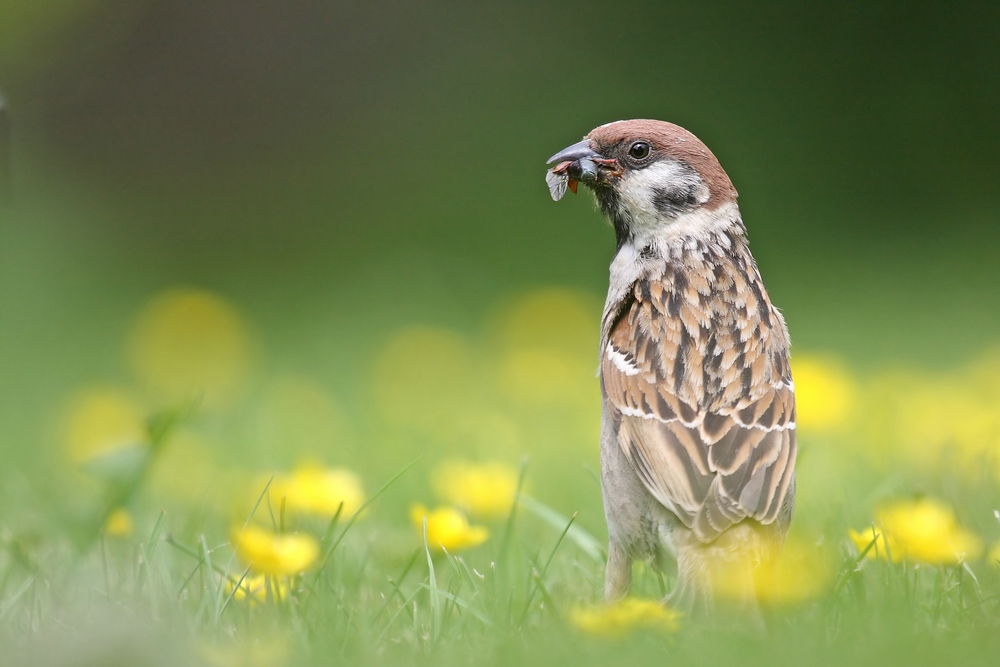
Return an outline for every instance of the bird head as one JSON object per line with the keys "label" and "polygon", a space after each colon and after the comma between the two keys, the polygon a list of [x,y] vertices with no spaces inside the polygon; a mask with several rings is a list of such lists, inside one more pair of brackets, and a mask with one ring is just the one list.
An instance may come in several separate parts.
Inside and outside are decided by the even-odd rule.
{"label": "bird head", "polygon": [[735,204],[737,192],[716,158],[696,136],[677,125],[655,120],[625,120],[599,126],[579,142],[553,155],[547,164],[555,164],[546,175],[553,199],[559,200],[568,188],[575,193],[580,182],[595,193],[599,205],[614,225],[620,239],[646,235],[668,228],[680,219],[697,212],[711,212],[729,203]]}

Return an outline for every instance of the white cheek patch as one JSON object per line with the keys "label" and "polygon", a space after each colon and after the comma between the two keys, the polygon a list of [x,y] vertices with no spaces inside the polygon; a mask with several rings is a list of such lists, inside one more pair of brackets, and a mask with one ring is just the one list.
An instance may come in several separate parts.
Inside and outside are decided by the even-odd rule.
{"label": "white cheek patch", "polygon": [[627,172],[623,177],[618,189],[623,208],[627,209],[631,215],[635,229],[638,234],[660,227],[674,219],[672,216],[665,216],[656,205],[655,197],[666,187],[675,187],[698,192],[699,204],[707,201],[710,193],[698,174],[685,165],[672,160],[664,160],[643,169]]}

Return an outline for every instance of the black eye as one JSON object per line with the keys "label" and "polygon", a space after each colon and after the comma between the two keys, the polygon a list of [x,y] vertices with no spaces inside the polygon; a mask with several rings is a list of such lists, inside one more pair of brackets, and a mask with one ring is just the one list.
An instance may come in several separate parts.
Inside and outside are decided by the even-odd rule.
{"label": "black eye", "polygon": [[629,155],[636,160],[642,160],[648,157],[651,151],[650,145],[648,143],[641,141],[632,143],[628,150]]}

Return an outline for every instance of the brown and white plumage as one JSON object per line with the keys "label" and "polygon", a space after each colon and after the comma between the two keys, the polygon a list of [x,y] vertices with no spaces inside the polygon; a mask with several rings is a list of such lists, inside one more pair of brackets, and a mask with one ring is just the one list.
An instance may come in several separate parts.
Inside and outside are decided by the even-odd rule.
{"label": "brown and white plumage", "polygon": [[666,549],[678,560],[680,597],[709,596],[711,561],[761,558],[759,551],[782,540],[793,506],[796,450],[794,388],[788,362],[789,340],[783,317],[771,304],[749,250],[732,183],[710,151],[685,129],[657,121],[623,121],[596,128],[585,140],[555,156],[554,176],[587,183],[615,228],[618,244],[603,321],[600,370],[604,407],[602,435],[602,477],[610,538],[607,596],[614,599],[627,592],[632,558],[658,559]]}

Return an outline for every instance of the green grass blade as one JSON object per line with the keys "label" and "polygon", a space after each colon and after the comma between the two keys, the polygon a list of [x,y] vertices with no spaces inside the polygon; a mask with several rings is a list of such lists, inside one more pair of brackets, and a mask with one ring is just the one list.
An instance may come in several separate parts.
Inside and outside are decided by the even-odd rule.
{"label": "green grass blade", "polygon": [[[538,517],[556,529],[561,530],[570,523],[569,519],[531,496],[522,493],[519,501],[521,505]],[[605,560],[604,550],[600,543],[588,532],[578,526],[571,526],[566,535],[578,548],[599,564],[603,564]]]}
{"label": "green grass blade", "polygon": [[156,550],[166,513],[162,510],[152,532],[144,554],[144,560],[139,570],[135,593],[135,599],[138,601],[144,585],[150,565],[151,559]]}

